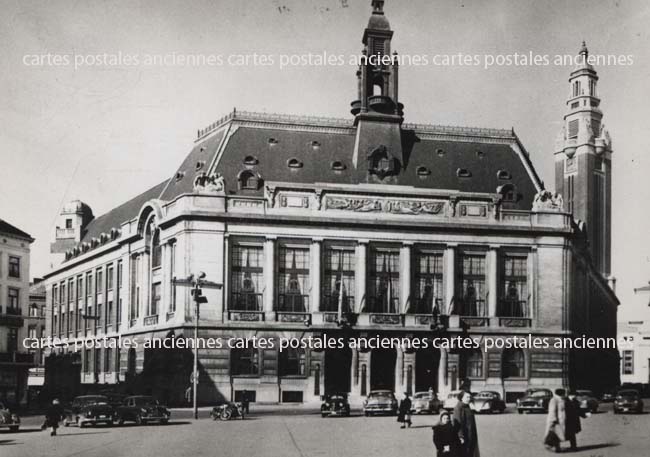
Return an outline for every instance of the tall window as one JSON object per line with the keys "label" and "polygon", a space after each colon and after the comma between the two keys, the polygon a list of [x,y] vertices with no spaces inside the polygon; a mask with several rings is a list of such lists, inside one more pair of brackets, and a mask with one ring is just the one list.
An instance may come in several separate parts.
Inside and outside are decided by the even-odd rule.
{"label": "tall window", "polygon": [[324,261],[324,273],[322,285],[322,292],[321,311],[338,311],[339,303],[342,305],[342,312],[348,312],[354,309],[355,293],[355,253],[353,249],[348,249],[331,247],[327,247],[325,251]]}
{"label": "tall window", "polygon": [[96,289],[96,295],[98,295],[102,294],[103,290],[103,278],[104,278],[103,274],[103,270],[101,268],[96,270],[96,279],[95,283]]}
{"label": "tall window", "polygon": [[466,371],[465,376],[471,378],[481,378],[484,376],[483,371],[483,353],[479,350],[473,350],[466,354]]}
{"label": "tall window", "polygon": [[521,378],[525,377],[525,357],[523,351],[520,349],[506,349],[503,354],[502,369],[502,374],[503,378]]}
{"label": "tall window", "polygon": [[94,371],[95,375],[98,375],[101,371],[102,365],[101,352],[101,348],[96,348],[94,352]]}
{"label": "tall window", "polygon": [[149,275],[151,287],[148,308],[147,316],[154,316],[158,314],[160,306],[161,294],[161,277],[160,270],[162,258],[162,247],[160,243],[160,230],[156,228],[155,222],[154,218],[149,222],[147,239],[150,240],[150,250],[151,254]]}
{"label": "tall window", "polygon": [[253,348],[247,348],[243,349],[231,349],[231,375],[259,375],[259,353],[257,349]]}
{"label": "tall window", "polygon": [[232,249],[231,288],[231,299],[229,309],[233,310],[248,311],[263,311],[263,265],[264,261],[263,246],[253,245],[235,244]]}
{"label": "tall window", "polygon": [[634,375],[634,350],[623,350],[622,353],[622,375]]}
{"label": "tall window", "polygon": [[[169,269],[171,278],[176,278],[176,243],[172,241],[169,245]],[[169,312],[175,312],[176,308],[177,295],[176,284],[171,284],[171,297],[169,307]]]}
{"label": "tall window", "polygon": [[91,349],[85,349],[84,352],[84,356],[83,360],[84,364],[84,373],[88,374],[92,372],[92,360],[91,353],[92,355]]}
{"label": "tall window", "polygon": [[140,282],[139,282],[142,260],[142,255],[136,255],[131,260],[131,295],[129,315],[129,319],[132,320],[139,318],[140,298]]}
{"label": "tall window", "polygon": [[310,256],[308,247],[296,247],[280,246],[279,253],[278,278],[278,301],[277,305],[278,311],[295,312],[307,312],[309,309],[309,266]]}
{"label": "tall window", "polygon": [[8,352],[16,352],[18,349],[18,329],[16,328],[9,328],[7,334],[7,348]]}
{"label": "tall window", "polygon": [[459,314],[467,316],[486,316],[486,305],[485,300],[486,296],[485,277],[485,254],[472,254],[462,253],[459,257],[459,275],[455,300],[458,305]]}
{"label": "tall window", "polygon": [[370,251],[370,256],[368,282],[368,311],[376,313],[397,313],[399,308],[399,271],[400,267],[399,258],[399,252],[394,250],[381,250],[373,247]]}
{"label": "tall window", "polygon": [[158,314],[160,308],[161,296],[161,283],[156,283],[152,285],[152,295],[151,300],[150,315],[153,316]]}
{"label": "tall window", "polygon": [[8,290],[8,300],[6,314],[21,314],[19,298],[19,289],[10,287],[6,290]]}
{"label": "tall window", "polygon": [[413,279],[414,283],[414,303],[410,309],[416,313],[425,314],[431,314],[435,306],[439,312],[443,312],[443,254],[438,252],[432,253],[433,252],[417,251],[415,258],[415,270]]}
{"label": "tall window", "polygon": [[279,368],[280,376],[305,376],[305,350],[300,348],[294,349],[290,348],[279,352]]}
{"label": "tall window", "polygon": [[109,265],[108,267],[107,265],[107,276],[106,280],[107,286],[107,290],[111,290],[113,289],[114,279],[114,269],[113,265]]}
{"label": "tall window", "polygon": [[161,266],[162,254],[162,247],[160,243],[160,230],[154,230],[151,246],[151,260],[152,268],[157,268]]}
{"label": "tall window", "polygon": [[106,347],[104,353],[104,372],[112,372],[112,363],[113,352],[111,347]]}
{"label": "tall window", "polygon": [[500,302],[499,316],[508,317],[529,317],[528,302],[527,271],[527,256],[517,256],[505,255],[501,257],[501,266],[500,271],[501,275],[500,293],[501,297]]}
{"label": "tall window", "polygon": [[9,256],[8,259],[8,276],[14,278],[20,278],[20,258],[15,256]]}

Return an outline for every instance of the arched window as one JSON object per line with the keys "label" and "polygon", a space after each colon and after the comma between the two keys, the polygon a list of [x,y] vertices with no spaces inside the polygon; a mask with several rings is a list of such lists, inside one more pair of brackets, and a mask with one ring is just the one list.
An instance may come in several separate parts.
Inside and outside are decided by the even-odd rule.
{"label": "arched window", "polygon": [[238,177],[239,187],[241,189],[255,190],[259,189],[260,183],[260,179],[259,175],[249,170],[245,170],[240,173]]}
{"label": "arched window", "polygon": [[162,249],[160,243],[160,231],[156,229],[152,238],[151,248],[152,262],[152,268],[157,268],[161,266]]}
{"label": "arched window", "polygon": [[521,349],[508,349],[504,351],[502,361],[502,374],[503,378],[521,378],[525,377],[525,355]]}
{"label": "arched window", "polygon": [[466,372],[466,377],[471,378],[480,378],[484,377],[483,370],[483,353],[479,350],[473,350],[467,354],[466,359],[466,366],[465,364]]}

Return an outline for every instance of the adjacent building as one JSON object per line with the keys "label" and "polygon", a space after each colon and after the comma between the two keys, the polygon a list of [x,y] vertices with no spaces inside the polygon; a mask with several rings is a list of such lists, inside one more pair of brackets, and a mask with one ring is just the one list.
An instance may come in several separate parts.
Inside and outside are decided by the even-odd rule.
{"label": "adjacent building", "polygon": [[642,320],[628,321],[619,323],[618,329],[619,338],[622,342],[619,349],[621,358],[621,383],[640,384],[650,385],[650,323]]}
{"label": "adjacent building", "polygon": [[[64,261],[46,276],[48,334],[70,340],[193,336],[194,306],[189,288],[181,280],[201,271],[222,289],[203,289],[208,302],[201,307],[199,335],[203,337],[403,337],[466,336],[479,341],[487,336],[615,337],[618,300],[608,285],[610,244],[611,144],[602,126],[596,72],[586,63],[571,74],[564,130],[555,155],[558,195],[545,189],[524,146],[512,130],[408,124],[399,94],[399,64],[391,48],[392,30],[383,10],[383,1],[376,0],[363,38],[363,55],[375,58],[362,62],[349,89],[357,89],[349,120],[233,111],[199,132],[191,151],[171,177],[98,218],[79,200],[63,209],[52,248]],[[441,395],[470,382],[472,390],[492,389],[511,399],[533,386],[571,386],[603,390],[618,384],[619,361],[617,349],[584,351],[541,349],[448,350],[380,349],[288,349],[226,348],[200,350],[199,400],[237,399],[245,389],[255,401],[284,402],[313,401],[326,392],[347,391],[355,402],[373,389],[386,388],[399,392],[434,389]],[[73,353],[60,348],[55,356],[73,366],[81,389],[112,387],[152,393],[172,403],[181,402],[190,383],[191,351],[96,347]]]}
{"label": "adjacent building", "polygon": [[29,295],[30,245],[34,240],[30,235],[0,218],[0,400],[13,404],[25,402],[28,369],[33,365],[33,356],[22,346],[22,340],[27,336],[24,324],[28,311]]}

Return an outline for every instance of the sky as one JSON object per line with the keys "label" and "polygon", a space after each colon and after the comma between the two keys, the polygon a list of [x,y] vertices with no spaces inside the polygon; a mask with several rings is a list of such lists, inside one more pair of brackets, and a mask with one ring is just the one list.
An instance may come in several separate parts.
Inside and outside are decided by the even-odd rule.
{"label": "sky", "polygon": [[[355,56],[362,50],[361,38],[371,12],[370,0],[167,1],[46,1],[0,0],[0,217],[33,235],[32,276],[44,275],[49,269],[49,246],[62,204],[77,197],[90,205],[97,216],[169,177],[191,148],[196,132],[233,109],[350,118],[349,104],[356,96],[355,65],[280,65],[281,56],[332,55]],[[650,282],[650,187],[647,183],[650,176],[650,118],[646,111],[650,93],[649,4],[641,0],[521,0],[517,1],[387,0],[384,9],[394,32],[393,49],[403,56],[429,56],[430,65],[403,65],[400,69],[400,97],[407,122],[515,129],[548,189],[554,188],[553,155],[555,138],[562,124],[572,65],[553,65],[553,55],[576,55],[584,39],[592,54],[623,56],[624,64],[596,65],[604,120],[613,141],[613,273],[617,278],[621,320],[650,318],[649,295],[635,294],[633,290]],[[549,56],[550,65],[484,65],[486,56],[512,56],[516,54]],[[480,65],[432,64],[433,56],[460,55],[479,56]],[[223,64],[183,65],[178,56],[221,56]],[[147,65],[146,58],[165,55],[168,64]],[[241,64],[231,58],[256,55],[259,61]],[[261,55],[274,62],[261,66]]]}

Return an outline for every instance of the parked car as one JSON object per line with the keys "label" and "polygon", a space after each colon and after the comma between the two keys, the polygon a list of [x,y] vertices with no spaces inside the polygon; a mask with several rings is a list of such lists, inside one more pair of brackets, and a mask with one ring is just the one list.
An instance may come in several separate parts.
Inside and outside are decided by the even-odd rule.
{"label": "parked car", "polygon": [[167,407],[160,404],[153,396],[131,396],[125,398],[122,406],[117,407],[117,420],[120,425],[127,421],[135,422],[138,425],[145,424],[149,422],[157,422],[161,424],[167,424],[171,414]]}
{"label": "parked car", "polygon": [[366,417],[372,414],[388,414],[393,415],[397,414],[398,404],[393,392],[388,390],[375,390],[370,392],[364,402],[364,413]]}
{"label": "parked car", "polygon": [[70,408],[65,411],[64,426],[75,425],[82,427],[89,425],[97,425],[101,423],[105,424],[112,425],[115,420],[115,409],[109,402],[108,397],[101,395],[88,395],[74,398]]}
{"label": "parked car", "polygon": [[443,409],[450,411],[452,411],[455,407],[459,400],[458,399],[458,395],[460,394],[460,390],[455,390],[450,392],[445,400],[444,399],[443,405]]}
{"label": "parked car", "polygon": [[322,417],[339,416],[350,416],[350,406],[348,400],[348,393],[333,393],[324,396],[320,411]]}
{"label": "parked car", "polygon": [[14,413],[12,413],[6,405],[0,402],[0,428],[7,428],[11,432],[15,432],[19,431],[20,423],[20,419],[18,415]]}
{"label": "parked car", "polygon": [[481,391],[473,397],[473,410],[478,413],[492,413],[497,412],[502,413],[506,410],[506,405],[498,392],[492,391]]}
{"label": "parked car", "polygon": [[616,396],[616,393],[614,392],[604,392],[601,396],[601,402],[605,403],[609,403],[614,401]]}
{"label": "parked car", "polygon": [[629,412],[642,413],[644,406],[640,393],[636,390],[630,389],[625,389],[618,392],[614,401],[614,414]]}
{"label": "parked car", "polygon": [[591,390],[576,390],[576,398],[580,404],[580,408],[584,411],[595,413],[598,411],[599,406],[599,402]]}
{"label": "parked car", "polygon": [[416,392],[413,397],[412,402],[412,406],[411,411],[417,414],[425,413],[432,414],[437,414],[442,406],[441,401],[437,397],[435,393],[428,391],[424,391],[422,392]]}
{"label": "parked car", "polygon": [[517,410],[519,414],[523,414],[525,412],[548,412],[548,406],[550,399],[554,396],[551,390],[543,388],[532,388],[526,390],[525,395],[521,398],[517,399]]}

